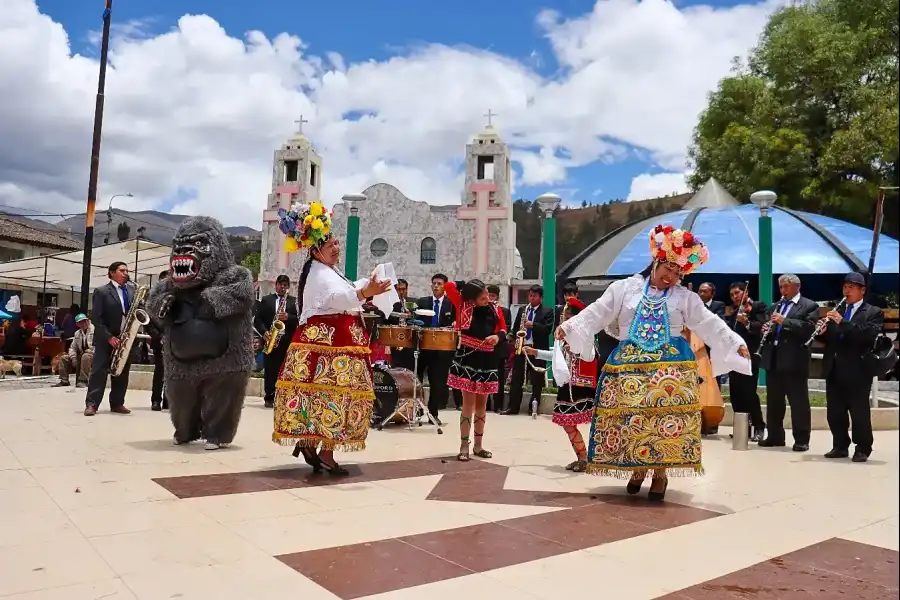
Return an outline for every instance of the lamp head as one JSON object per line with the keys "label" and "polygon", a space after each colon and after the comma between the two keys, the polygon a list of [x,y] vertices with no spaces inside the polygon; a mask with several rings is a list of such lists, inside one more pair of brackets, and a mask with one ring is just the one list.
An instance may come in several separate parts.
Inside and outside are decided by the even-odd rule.
{"label": "lamp head", "polygon": [[758,191],[751,194],[750,199],[753,204],[758,207],[763,214],[766,214],[771,207],[774,206],[777,200],[777,194],[771,191],[765,190]]}
{"label": "lamp head", "polygon": [[542,212],[548,217],[552,216],[553,212],[561,205],[561,198],[559,195],[551,193],[544,193],[537,198],[536,201]]}

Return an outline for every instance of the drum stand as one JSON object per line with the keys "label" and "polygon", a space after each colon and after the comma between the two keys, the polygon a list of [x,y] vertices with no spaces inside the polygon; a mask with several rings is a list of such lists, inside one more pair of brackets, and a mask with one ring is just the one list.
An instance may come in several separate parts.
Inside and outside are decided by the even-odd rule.
{"label": "drum stand", "polygon": [[411,409],[412,415],[403,414],[404,403],[401,402],[399,397],[394,411],[381,422],[377,429],[380,430],[392,420],[396,417],[401,417],[407,420],[407,428],[412,429],[414,424],[419,427],[423,425],[421,416],[419,416],[419,411],[422,411],[429,423],[435,427],[438,434],[444,434],[441,425],[431,414],[427,406],[423,400],[424,394],[421,396],[418,394],[421,384],[418,379],[419,343],[420,336],[416,335],[415,338],[414,359],[413,382],[413,400]]}

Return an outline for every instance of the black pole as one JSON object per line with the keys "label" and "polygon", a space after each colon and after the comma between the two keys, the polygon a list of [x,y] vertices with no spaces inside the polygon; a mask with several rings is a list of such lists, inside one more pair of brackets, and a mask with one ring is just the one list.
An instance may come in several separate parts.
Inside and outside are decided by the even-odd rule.
{"label": "black pole", "polygon": [[44,267],[44,273],[42,289],[41,312],[41,316],[40,320],[42,329],[44,323],[46,320],[47,310],[46,306],[47,302],[47,274],[49,257],[45,256]]}
{"label": "black pole", "polygon": [[103,24],[98,82],[98,90],[96,98],[92,144],[85,227],[81,292],[81,303],[83,307],[87,308],[90,282],[90,268],[92,256],[96,198],[99,174],[99,166],[105,86],[110,31],[112,0],[106,0],[106,5],[103,14]]}
{"label": "black pole", "polygon": [[866,275],[867,281],[867,294],[873,294],[873,279],[875,262],[878,245],[883,222],[883,208],[885,197],[885,193],[884,189],[880,189],[876,206],[875,219],[870,256],[867,269],[868,271]]}

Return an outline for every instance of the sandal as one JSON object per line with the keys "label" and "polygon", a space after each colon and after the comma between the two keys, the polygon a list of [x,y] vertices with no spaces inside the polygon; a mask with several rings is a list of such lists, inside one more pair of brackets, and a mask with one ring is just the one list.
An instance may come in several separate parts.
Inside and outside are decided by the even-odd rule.
{"label": "sandal", "polygon": [[575,467],[579,462],[578,460],[572,462],[565,466],[566,471],[573,471]]}
{"label": "sandal", "polygon": [[583,460],[579,460],[572,463],[572,471],[576,473],[582,473],[586,472],[587,462]]}
{"label": "sandal", "polygon": [[324,468],[330,475],[335,476],[346,476],[351,475],[349,471],[335,462],[335,463],[330,465],[321,460],[321,457],[316,456],[322,468]]}
{"label": "sandal", "polygon": [[638,479],[633,479],[629,481],[626,487],[626,492],[631,495],[635,495],[639,493],[643,484],[645,477]]}
{"label": "sandal", "polygon": [[488,459],[492,458],[492,453],[482,448],[480,448],[473,451],[473,454],[479,458]]}
{"label": "sandal", "polygon": [[468,452],[460,452],[457,456],[457,460],[460,462],[467,462],[470,460],[470,456]]}
{"label": "sandal", "polygon": [[323,463],[313,449],[303,447],[298,443],[297,443],[292,453],[295,458],[301,455],[303,456],[305,462],[312,467],[314,474],[321,474]]}

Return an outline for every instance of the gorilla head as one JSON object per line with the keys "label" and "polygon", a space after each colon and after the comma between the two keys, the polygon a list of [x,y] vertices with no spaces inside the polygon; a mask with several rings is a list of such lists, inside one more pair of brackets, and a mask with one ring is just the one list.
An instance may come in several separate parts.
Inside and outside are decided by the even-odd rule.
{"label": "gorilla head", "polygon": [[208,285],[218,273],[234,264],[234,257],[227,236],[220,222],[213,218],[200,216],[186,218],[179,227],[174,237],[170,265],[169,277],[176,288],[183,288]]}

